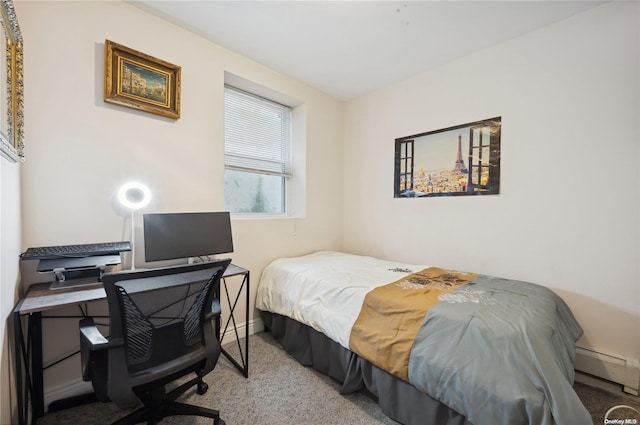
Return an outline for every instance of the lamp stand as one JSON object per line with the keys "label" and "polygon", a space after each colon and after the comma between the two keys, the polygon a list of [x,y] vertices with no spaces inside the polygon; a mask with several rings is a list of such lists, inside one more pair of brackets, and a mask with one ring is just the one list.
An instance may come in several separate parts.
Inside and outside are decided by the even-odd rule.
{"label": "lamp stand", "polygon": [[135,270],[135,236],[134,215],[134,210],[132,207],[131,212],[131,270]]}

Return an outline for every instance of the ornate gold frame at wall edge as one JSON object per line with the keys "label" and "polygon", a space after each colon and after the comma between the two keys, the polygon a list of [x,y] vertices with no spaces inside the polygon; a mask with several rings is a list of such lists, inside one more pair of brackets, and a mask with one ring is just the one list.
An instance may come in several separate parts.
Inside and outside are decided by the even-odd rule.
{"label": "ornate gold frame at wall edge", "polygon": [[6,37],[6,49],[5,64],[7,75],[7,102],[6,106],[7,128],[0,131],[0,155],[12,162],[24,162],[25,157],[24,140],[24,101],[23,58],[23,41],[12,0],[1,0],[0,14]]}

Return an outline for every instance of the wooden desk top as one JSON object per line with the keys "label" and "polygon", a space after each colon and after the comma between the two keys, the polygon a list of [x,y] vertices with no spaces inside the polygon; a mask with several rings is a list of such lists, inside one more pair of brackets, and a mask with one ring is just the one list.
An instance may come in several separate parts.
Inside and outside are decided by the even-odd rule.
{"label": "wooden desk top", "polygon": [[233,265],[235,264],[230,264],[225,271],[222,277],[225,278],[247,273],[250,271],[246,269],[239,266]]}
{"label": "wooden desk top", "polygon": [[62,307],[69,305],[75,305],[107,298],[104,288],[100,283],[84,286],[79,286],[60,289],[50,289],[51,282],[31,285],[25,297],[19,302],[14,311],[25,314]]}
{"label": "wooden desk top", "polygon": [[[14,311],[22,314],[26,314],[53,309],[70,305],[76,305],[106,299],[106,293],[101,283],[57,289],[50,289],[51,282],[48,282],[31,285],[26,295],[17,304]],[[248,270],[230,263],[222,277],[224,278],[244,274],[249,272]]]}

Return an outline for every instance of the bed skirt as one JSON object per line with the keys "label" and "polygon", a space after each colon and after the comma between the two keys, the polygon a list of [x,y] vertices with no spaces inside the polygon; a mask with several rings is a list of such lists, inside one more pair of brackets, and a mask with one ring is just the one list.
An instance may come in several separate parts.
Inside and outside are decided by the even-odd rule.
{"label": "bed skirt", "polygon": [[472,425],[465,417],[417,389],[410,384],[386,372],[355,354],[316,330],[285,316],[265,311],[260,311],[267,330],[278,340],[285,350],[303,365],[308,366],[342,383],[341,394],[361,391],[371,396],[379,405],[383,413],[392,419],[406,425],[424,425],[428,424],[449,425]]}

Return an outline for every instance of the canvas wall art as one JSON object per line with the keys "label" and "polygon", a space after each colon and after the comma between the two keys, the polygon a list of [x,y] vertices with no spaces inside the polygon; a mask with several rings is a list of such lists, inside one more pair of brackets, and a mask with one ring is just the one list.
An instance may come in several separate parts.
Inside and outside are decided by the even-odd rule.
{"label": "canvas wall art", "polygon": [[500,151],[501,117],[498,117],[395,139],[394,197],[399,198],[498,194],[500,183]]}

